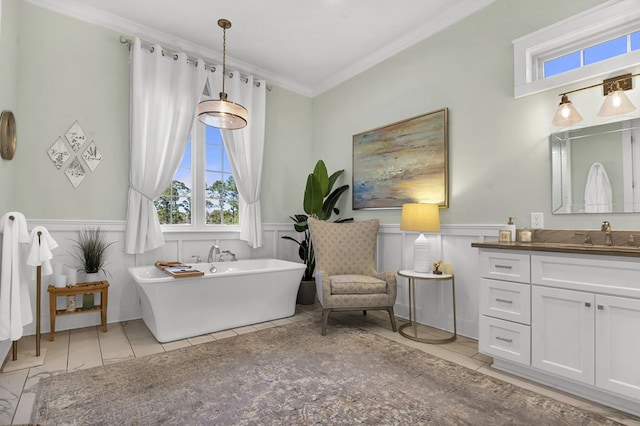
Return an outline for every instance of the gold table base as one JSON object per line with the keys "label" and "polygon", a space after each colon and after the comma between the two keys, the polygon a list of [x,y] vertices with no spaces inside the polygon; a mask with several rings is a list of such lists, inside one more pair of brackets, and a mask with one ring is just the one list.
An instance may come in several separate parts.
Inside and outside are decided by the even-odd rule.
{"label": "gold table base", "polygon": [[[409,322],[400,326],[398,330],[401,335],[409,339],[423,343],[436,344],[441,344],[453,342],[457,339],[456,310],[455,295],[455,284],[453,274],[449,275],[444,274],[440,275],[422,273],[406,270],[398,271],[398,275],[405,277],[409,279]],[[444,338],[425,338],[419,337],[417,327],[416,317],[415,284],[415,279],[428,280],[435,280],[440,281],[451,280],[453,312],[453,326],[454,330],[451,336]],[[413,335],[409,334],[403,331],[408,328],[413,328]]]}

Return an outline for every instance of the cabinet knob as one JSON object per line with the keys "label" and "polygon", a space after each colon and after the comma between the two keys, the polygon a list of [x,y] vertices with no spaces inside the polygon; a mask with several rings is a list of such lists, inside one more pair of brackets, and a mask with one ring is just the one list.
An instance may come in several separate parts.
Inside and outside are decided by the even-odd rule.
{"label": "cabinet knob", "polygon": [[587,302],[585,302],[585,307],[591,307],[591,303]]}
{"label": "cabinet knob", "polygon": [[602,305],[597,305],[597,309],[600,310],[604,310],[604,306]]}

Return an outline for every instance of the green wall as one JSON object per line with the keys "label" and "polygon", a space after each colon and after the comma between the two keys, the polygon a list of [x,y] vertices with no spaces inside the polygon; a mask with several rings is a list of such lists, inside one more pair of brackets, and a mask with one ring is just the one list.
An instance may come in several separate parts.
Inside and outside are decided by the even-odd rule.
{"label": "green wall", "polygon": [[[30,219],[125,220],[129,177],[129,54],[126,46],[119,42],[120,34],[109,30],[40,8],[22,0],[4,0],[4,9],[11,9],[2,16],[13,23],[2,28],[2,51],[13,51],[16,60],[2,61],[2,73],[0,79],[0,99],[8,98],[7,105],[13,105],[18,123],[18,149],[12,162],[0,162],[0,178],[6,176],[18,183],[11,199],[2,197],[2,210],[20,210]],[[311,99],[273,86],[267,96],[266,148],[263,179],[263,222],[288,222],[289,215],[300,210],[304,179],[312,166],[311,151]],[[47,154],[49,147],[71,127],[75,121],[79,122],[89,139],[95,142],[103,157],[102,163],[74,190],[63,171],[54,167]],[[14,72],[4,73],[6,67]]]}
{"label": "green wall", "polygon": [[[555,90],[519,99],[513,97],[513,40],[601,3],[595,0],[575,0],[559,2],[553,0],[529,1],[499,0],[486,8],[323,94],[313,99],[313,156],[325,159],[332,168],[345,168],[350,171],[347,180],[351,182],[352,135],[361,132],[445,107],[449,107],[450,187],[450,208],[441,211],[441,222],[460,224],[506,223],[508,216],[516,216],[518,226],[529,226],[530,212],[545,212],[545,227],[579,227],[581,223],[591,227],[603,219],[592,216],[551,216],[549,135],[553,130],[550,121],[559,99]],[[361,210],[350,212],[351,201],[345,203],[346,215],[358,218],[377,217],[388,223],[399,223],[399,210]],[[630,216],[623,218],[633,224]]]}
{"label": "green wall", "polygon": [[[592,227],[604,218],[594,215],[552,216],[548,135],[554,130],[549,123],[559,99],[555,90],[518,99],[513,98],[513,53],[512,40],[604,2],[600,0],[538,0],[498,0],[490,6],[311,100],[273,85],[267,95],[266,145],[263,172],[263,221],[269,223],[289,223],[289,215],[300,211],[305,179],[317,159],[323,158],[331,171],[345,168],[344,183],[351,183],[352,135],[363,131],[445,107],[449,108],[450,180],[450,208],[442,211],[442,222],[454,224],[504,223],[508,216],[516,216],[519,227],[529,225],[529,212],[544,211],[546,227]],[[121,34],[42,9],[22,0],[3,0],[1,50],[6,61],[0,62],[0,98],[3,108],[14,107],[18,123],[18,149],[14,161],[0,161],[0,180],[15,182],[13,193],[6,191],[0,199],[2,210],[21,210],[30,218],[121,220],[125,219],[129,164],[129,76],[128,49],[118,41]],[[47,148],[77,120],[105,157],[101,165],[75,190],[61,171],[54,168],[47,155]],[[387,223],[399,223],[399,210],[373,210],[351,211],[350,191],[342,202],[343,215],[359,218],[376,217]],[[635,228],[634,215],[623,215],[613,221],[617,228]]]}
{"label": "green wall", "polygon": [[[17,100],[17,90],[16,86],[17,76],[17,37],[18,27],[17,23],[19,12],[19,2],[15,0],[0,0],[0,111],[8,110],[16,114]],[[15,161],[0,159],[0,180],[3,184],[0,190],[0,214],[13,210],[14,180]],[[19,122],[17,122],[17,127],[18,136],[20,131]],[[20,155],[20,150],[17,150],[16,155]]]}

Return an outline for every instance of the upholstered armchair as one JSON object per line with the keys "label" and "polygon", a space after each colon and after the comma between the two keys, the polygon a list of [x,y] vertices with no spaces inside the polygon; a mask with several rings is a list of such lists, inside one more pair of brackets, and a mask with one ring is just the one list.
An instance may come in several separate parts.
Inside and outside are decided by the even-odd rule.
{"label": "upholstered armchair", "polygon": [[315,276],[318,299],[323,308],[322,319],[322,335],[325,335],[329,316],[332,311],[362,310],[366,315],[366,310],[386,310],[389,314],[393,332],[397,331],[393,309],[397,293],[396,274],[390,271],[378,272],[375,265],[375,253],[379,223],[378,219],[347,223],[335,223],[309,218],[308,224],[316,260],[316,271]]}

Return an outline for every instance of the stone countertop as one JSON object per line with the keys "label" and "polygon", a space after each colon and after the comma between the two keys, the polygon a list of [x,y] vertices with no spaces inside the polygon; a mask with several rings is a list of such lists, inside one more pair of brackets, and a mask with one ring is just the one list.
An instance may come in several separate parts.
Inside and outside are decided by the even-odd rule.
{"label": "stone countertop", "polygon": [[[597,230],[565,230],[543,229],[532,229],[532,242],[496,242],[471,243],[471,247],[482,248],[536,251],[617,256],[640,257],[640,247],[628,245],[629,236],[634,235],[635,244],[640,244],[640,231],[611,231],[613,246],[604,245],[604,232]],[[585,244],[587,234],[591,237],[593,244]]]}
{"label": "stone countertop", "polygon": [[571,253],[615,256],[640,257],[640,247],[616,246],[592,245],[569,243],[537,242],[490,242],[486,243],[472,243],[471,246],[478,248],[504,249],[515,250],[540,251],[552,252]]}

